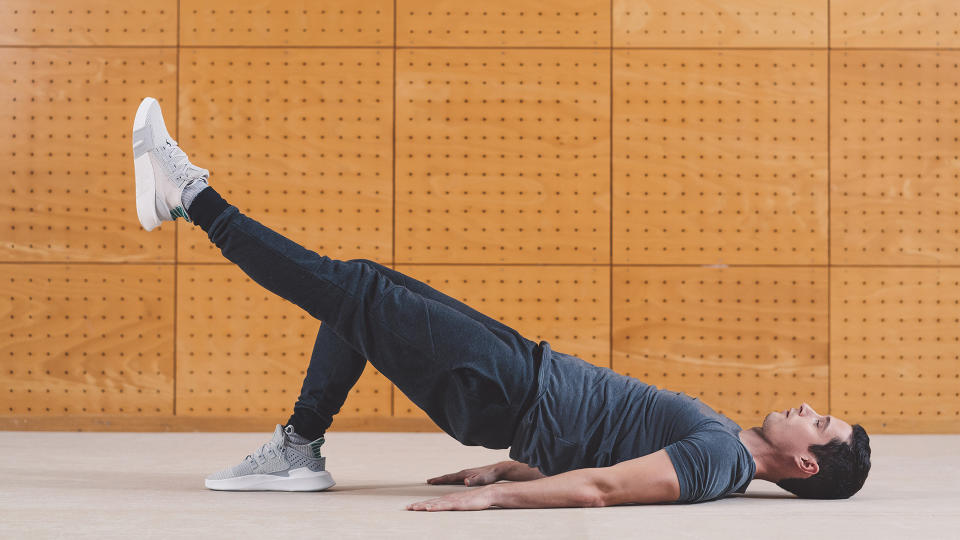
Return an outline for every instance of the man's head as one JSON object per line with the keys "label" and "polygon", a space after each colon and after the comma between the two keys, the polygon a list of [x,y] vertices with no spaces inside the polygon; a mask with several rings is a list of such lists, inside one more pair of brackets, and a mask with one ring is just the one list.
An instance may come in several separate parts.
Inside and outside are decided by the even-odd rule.
{"label": "man's head", "polygon": [[869,437],[860,425],[850,425],[837,417],[820,415],[804,402],[800,407],[770,414],[764,419],[762,428],[765,438],[780,454],[778,470],[783,475],[776,485],[803,498],[828,499],[849,498],[862,487],[870,469],[870,454]]}

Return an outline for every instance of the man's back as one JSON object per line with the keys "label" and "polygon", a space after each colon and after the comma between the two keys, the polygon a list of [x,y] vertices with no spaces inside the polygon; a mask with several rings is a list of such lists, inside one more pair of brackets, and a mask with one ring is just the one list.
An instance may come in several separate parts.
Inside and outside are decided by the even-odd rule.
{"label": "man's back", "polygon": [[553,351],[547,342],[541,341],[540,348],[542,354],[537,398],[525,415],[516,433],[510,452],[510,458],[539,468],[545,475],[553,475],[579,468],[604,467],[666,449],[676,470],[681,490],[679,502],[696,502],[715,499],[733,492],[743,492],[756,472],[754,459],[739,439],[740,426],[697,399],[682,393],[659,388],[605,368],[594,366],[576,357]]}

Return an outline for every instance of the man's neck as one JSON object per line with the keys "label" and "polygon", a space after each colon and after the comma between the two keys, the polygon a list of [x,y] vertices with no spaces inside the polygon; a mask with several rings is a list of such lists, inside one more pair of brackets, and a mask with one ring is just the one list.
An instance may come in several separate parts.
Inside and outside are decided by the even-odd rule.
{"label": "man's neck", "polygon": [[755,427],[742,430],[739,434],[740,440],[747,448],[755,461],[756,471],[754,478],[772,482],[776,482],[780,478],[775,478],[772,468],[776,455],[775,450],[764,437],[762,431],[762,427]]}

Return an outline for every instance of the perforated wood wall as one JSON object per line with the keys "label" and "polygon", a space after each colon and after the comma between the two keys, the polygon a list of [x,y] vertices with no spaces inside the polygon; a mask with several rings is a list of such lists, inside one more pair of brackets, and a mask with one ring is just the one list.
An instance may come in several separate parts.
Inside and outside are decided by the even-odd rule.
{"label": "perforated wood wall", "polygon": [[[529,1],[222,1],[164,0],[143,5],[104,0],[77,2],[11,0],[0,5],[0,136],[4,138],[0,208],[0,427],[31,429],[264,429],[287,418],[298,393],[320,322],[266,291],[221,257],[200,230],[184,222],[146,233],[135,217],[130,129],[136,106],[145,95],[159,99],[172,134],[227,198],[246,213],[315,251],[340,259],[369,258],[413,276],[559,350],[662,387],[694,394],[748,428],[770,411],[807,404],[875,432],[960,432],[960,156],[960,13],[951,2],[807,2]],[[425,415],[369,364],[331,429],[435,429]]]}

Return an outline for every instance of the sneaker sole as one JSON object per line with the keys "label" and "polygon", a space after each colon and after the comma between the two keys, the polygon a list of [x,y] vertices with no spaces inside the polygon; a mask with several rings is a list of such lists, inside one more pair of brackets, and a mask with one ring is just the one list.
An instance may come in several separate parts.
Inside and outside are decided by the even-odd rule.
{"label": "sneaker sole", "polygon": [[[135,159],[136,204],[139,221],[145,230],[150,231],[160,225],[161,219],[156,213],[155,199],[156,195],[156,180],[148,151]],[[143,99],[137,110],[133,128],[134,132],[144,127],[149,113],[150,107],[157,102],[154,98],[148,98]]]}
{"label": "sneaker sole", "polygon": [[289,476],[283,477],[266,474],[256,474],[218,480],[205,479],[205,486],[212,490],[241,491],[318,491],[327,489],[336,484],[327,471],[312,471],[305,467],[289,470]]}

